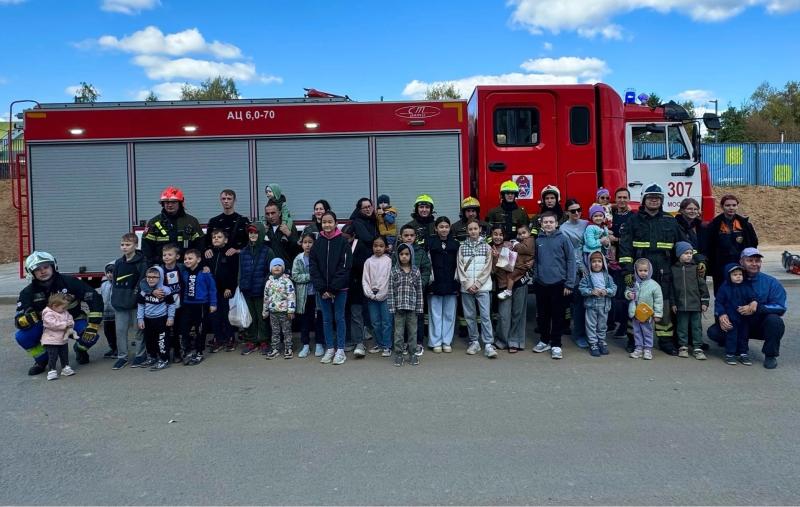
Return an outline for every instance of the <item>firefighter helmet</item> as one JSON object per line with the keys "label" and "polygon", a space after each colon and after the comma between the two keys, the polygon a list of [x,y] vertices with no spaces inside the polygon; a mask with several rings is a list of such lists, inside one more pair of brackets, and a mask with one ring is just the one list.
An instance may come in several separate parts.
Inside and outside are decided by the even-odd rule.
{"label": "firefighter helmet", "polygon": [[554,185],[546,185],[542,190],[540,194],[542,201],[546,194],[554,194],[556,198],[556,201],[560,201],[560,190]]}
{"label": "firefighter helmet", "polygon": [[665,196],[663,189],[659,184],[655,183],[651,183],[643,188],[641,196],[643,202],[648,195],[655,195],[663,201]]}
{"label": "firefighter helmet", "polygon": [[519,194],[519,186],[515,182],[511,180],[507,180],[501,184],[500,190],[500,194],[508,193],[512,193]]}
{"label": "firefighter helmet", "polygon": [[415,203],[414,202],[415,207],[420,204],[427,204],[431,206],[432,209],[434,206],[434,202],[432,198],[427,194],[421,194],[416,198]]}
{"label": "firefighter helmet", "polygon": [[169,186],[163,190],[160,197],[159,202],[174,201],[184,203],[184,195],[181,189],[177,187]]}
{"label": "firefighter helmet", "polygon": [[57,271],[57,262],[53,255],[47,252],[39,251],[35,251],[28,255],[25,261],[25,269],[28,274],[32,276],[35,270],[45,264],[51,264],[54,270]]}
{"label": "firefighter helmet", "polygon": [[470,196],[462,200],[461,205],[461,209],[480,208],[480,204],[479,200],[474,197]]}

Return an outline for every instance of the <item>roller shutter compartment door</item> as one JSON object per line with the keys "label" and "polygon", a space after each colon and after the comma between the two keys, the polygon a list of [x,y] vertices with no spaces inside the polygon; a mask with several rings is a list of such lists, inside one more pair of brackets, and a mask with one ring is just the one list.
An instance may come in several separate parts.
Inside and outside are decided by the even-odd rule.
{"label": "roller shutter compartment door", "polygon": [[340,220],[348,219],[358,199],[370,195],[369,162],[369,147],[367,137],[338,137],[321,139],[286,139],[262,140],[257,142],[257,149],[259,214],[263,216],[263,209],[267,201],[264,190],[267,184],[277,183],[285,195],[294,220],[310,220],[314,202],[320,199],[326,199]]}
{"label": "roller shutter compartment door", "polygon": [[103,272],[105,264],[120,257],[119,242],[121,235],[132,230],[128,207],[127,153],[125,144],[94,144],[90,145],[36,145],[30,147],[29,171],[33,232],[33,249],[50,252],[57,258],[60,272],[77,273],[83,267],[89,272]]}
{"label": "roller shutter compartment door", "polygon": [[459,140],[459,135],[440,135],[395,136],[380,137],[376,139],[377,181],[377,193],[389,195],[393,206],[398,210],[398,235],[400,226],[410,221],[415,199],[419,194],[429,194],[433,199],[435,216],[447,216],[453,222],[458,221],[461,193],[461,174]]}
{"label": "roller shutter compartment door", "polygon": [[187,212],[196,217],[201,224],[207,223],[209,219],[221,213],[219,198],[220,191],[227,188],[234,190],[237,196],[236,211],[245,216],[250,216],[250,187],[248,145],[246,141],[196,141],[137,143],[135,147],[135,164],[137,220],[148,220],[160,212],[158,200],[163,189],[169,186],[179,187],[184,193]]}

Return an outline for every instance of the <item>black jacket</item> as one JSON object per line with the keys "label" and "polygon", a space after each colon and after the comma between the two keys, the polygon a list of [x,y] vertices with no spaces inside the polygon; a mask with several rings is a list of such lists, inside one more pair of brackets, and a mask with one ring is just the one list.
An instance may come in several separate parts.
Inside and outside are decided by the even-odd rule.
{"label": "black jacket", "polygon": [[674,217],[662,210],[651,216],[643,207],[640,211],[631,217],[623,228],[619,246],[619,262],[628,272],[633,272],[633,264],[637,258],[646,258],[651,262],[653,270],[653,279],[662,286],[663,290],[668,291],[672,264],[676,263],[675,244],[680,241],[685,241],[685,237]]}
{"label": "black jacket", "polygon": [[[721,251],[721,246],[719,241],[720,235],[720,231],[724,218],[724,214],[719,214],[710,222],[706,229],[705,253],[712,267],[717,271],[721,272],[724,265],[728,262],[734,261],[738,262],[734,255],[729,257],[726,253]],[[734,233],[733,242],[737,245],[739,253],[745,248],[758,246],[758,239],[755,230],[747,217],[736,214],[733,221],[738,221],[741,227],[741,231]]]}
{"label": "black jacket", "polygon": [[451,235],[445,240],[440,239],[438,235],[431,237],[429,241],[429,253],[431,261],[432,273],[433,280],[428,287],[431,294],[442,296],[459,294],[460,289],[460,284],[455,278],[458,251],[460,245],[458,241]]}
{"label": "black jacket", "polygon": [[239,261],[239,254],[235,254],[231,256],[226,256],[225,252],[229,247],[228,243],[225,246],[212,249],[213,254],[211,258],[206,260],[208,266],[215,281],[218,298],[224,298],[223,294],[226,289],[234,292],[238,285]]}
{"label": "black jacket", "polygon": [[139,283],[144,277],[148,266],[142,251],[136,250],[133,258],[129,261],[123,256],[115,261],[114,274],[114,279],[111,298],[111,304],[114,309],[122,311],[135,309],[137,306],[137,296],[139,289]]}
{"label": "black jacket", "polygon": [[[18,298],[15,316],[15,326],[20,329],[27,329],[41,319],[41,313],[47,305],[48,299],[53,293],[60,292],[67,294],[72,300],[68,305],[67,310],[75,320],[87,318],[89,323],[98,326],[102,322],[104,305],[101,295],[79,279],[55,272],[48,283],[43,283],[35,279],[21,291]],[[88,316],[83,312],[81,303],[86,303],[89,310]]]}
{"label": "black jacket", "polygon": [[318,295],[327,292],[337,292],[348,288],[350,284],[350,272],[352,265],[352,256],[350,244],[338,230],[336,235],[330,239],[320,234],[312,248],[309,258],[311,280]]}
{"label": "black jacket", "polygon": [[142,238],[141,248],[149,266],[162,263],[161,249],[168,243],[175,243],[179,247],[181,256],[186,249],[195,248],[202,251],[205,244],[202,229],[196,218],[186,213],[182,205],[176,215],[169,215],[162,209],[161,213],[149,220]]}
{"label": "black jacket", "polygon": [[208,223],[204,241],[207,250],[213,248],[211,237],[212,231],[216,229],[223,229],[228,235],[228,248],[233,248],[240,250],[249,243],[247,231],[247,227],[250,223],[249,219],[235,212],[230,215],[220,214],[210,219]]}
{"label": "black jacket", "polygon": [[264,226],[266,230],[265,242],[272,250],[276,258],[280,258],[284,261],[286,268],[286,272],[290,273],[294,258],[300,250],[298,244],[299,234],[294,224],[289,228],[290,232],[289,236],[285,236],[280,230],[265,222]]}

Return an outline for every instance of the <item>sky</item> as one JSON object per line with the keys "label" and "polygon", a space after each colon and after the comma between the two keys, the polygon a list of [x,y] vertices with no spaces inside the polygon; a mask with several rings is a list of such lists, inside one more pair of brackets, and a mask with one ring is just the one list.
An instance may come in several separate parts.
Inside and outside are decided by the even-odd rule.
{"label": "sky", "polygon": [[0,120],[7,118],[10,101],[29,98],[40,102],[71,102],[75,87],[82,81],[93,84],[101,93],[101,101],[142,100],[151,90],[163,100],[176,99],[183,84],[195,85],[206,78],[222,75],[235,78],[243,98],[300,97],[308,86],[361,101],[420,99],[430,84],[452,82],[467,99],[476,84],[541,84],[606,82],[622,94],[627,89],[648,93],[655,92],[663,99],[694,100],[699,112],[715,109],[708,101],[718,99],[720,108],[741,105],[763,80],[781,88],[789,80],[800,80],[800,0],[489,0],[376,2],[372,1],[246,1],[210,2],[203,0],[0,0],[0,17],[6,54],[0,65]]}

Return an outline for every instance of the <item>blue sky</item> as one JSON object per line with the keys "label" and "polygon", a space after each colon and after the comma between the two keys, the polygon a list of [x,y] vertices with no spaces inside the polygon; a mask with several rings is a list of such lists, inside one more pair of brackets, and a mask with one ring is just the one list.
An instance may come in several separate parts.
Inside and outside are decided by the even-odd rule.
{"label": "blue sky", "polygon": [[43,102],[71,102],[70,88],[85,80],[101,90],[101,101],[136,100],[153,90],[163,99],[174,98],[183,82],[193,84],[220,73],[234,76],[244,97],[298,97],[306,86],[349,96],[356,100],[406,100],[419,97],[430,83],[453,81],[467,96],[475,83],[533,83],[606,82],[619,91],[656,92],[663,98],[690,99],[701,105],[711,98],[738,105],[764,80],[781,87],[787,80],[799,80],[800,56],[800,0],[563,0],[350,2],[295,1],[287,2],[238,1],[220,2],[173,0],[85,0],[78,2],[43,0],[0,0],[0,17],[5,35],[12,37],[0,70],[0,119],[6,116],[9,101],[26,97]]}

